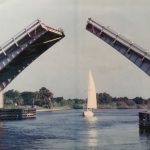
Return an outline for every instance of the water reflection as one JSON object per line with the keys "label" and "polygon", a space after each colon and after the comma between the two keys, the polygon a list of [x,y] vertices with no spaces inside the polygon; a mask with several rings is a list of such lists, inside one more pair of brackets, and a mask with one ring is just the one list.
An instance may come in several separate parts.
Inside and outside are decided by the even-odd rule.
{"label": "water reflection", "polygon": [[150,131],[142,130],[140,128],[139,132],[140,140],[141,142],[144,146],[146,150],[150,150]]}
{"label": "water reflection", "polygon": [[97,138],[98,138],[96,125],[97,121],[97,118],[96,117],[92,117],[90,118],[86,118],[89,125],[88,127],[87,134],[87,146],[91,148],[93,148],[97,147],[98,142]]}
{"label": "water reflection", "polygon": [[4,124],[0,124],[0,150],[52,150],[113,150],[150,150],[150,134],[141,132],[139,137],[138,130],[138,126],[135,125],[138,123],[138,118],[136,115],[139,110],[135,111],[127,110],[98,110],[96,117],[90,118],[86,118],[79,115],[82,113],[77,110],[70,110],[66,111],[62,111],[50,113],[49,112],[37,114],[37,120],[12,121],[5,121]]}
{"label": "water reflection", "polygon": [[0,150],[5,150],[4,146],[5,147],[4,141],[3,143],[3,140],[5,137],[4,125],[1,121],[0,123]]}
{"label": "water reflection", "polygon": [[0,129],[4,127],[4,126],[3,122],[0,122]]}

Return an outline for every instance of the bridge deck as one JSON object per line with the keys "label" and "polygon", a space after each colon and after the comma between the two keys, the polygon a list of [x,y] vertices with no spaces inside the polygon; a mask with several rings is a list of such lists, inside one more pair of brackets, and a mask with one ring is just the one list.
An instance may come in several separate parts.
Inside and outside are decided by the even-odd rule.
{"label": "bridge deck", "polygon": [[148,75],[150,76],[150,54],[145,50],[139,46],[130,41],[109,28],[104,26],[100,24],[99,24],[91,19],[89,19],[87,24],[86,29],[95,35],[99,38],[101,39],[111,46],[123,55],[137,66],[141,69]]}
{"label": "bridge deck", "polygon": [[65,36],[63,32],[64,31],[54,29],[46,25],[40,21],[38,20],[37,20],[17,34],[12,38],[1,46],[0,49],[0,91],[4,89],[10,82],[38,57],[48,49],[60,40]]}

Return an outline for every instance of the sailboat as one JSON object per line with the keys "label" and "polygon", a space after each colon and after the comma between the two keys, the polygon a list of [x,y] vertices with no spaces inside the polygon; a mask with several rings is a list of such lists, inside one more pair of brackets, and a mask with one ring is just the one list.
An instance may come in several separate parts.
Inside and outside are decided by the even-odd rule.
{"label": "sailboat", "polygon": [[97,109],[97,105],[96,92],[95,84],[93,78],[92,73],[93,72],[89,71],[88,80],[88,93],[87,106],[86,110],[83,112],[83,116],[86,117],[90,117],[94,116],[93,109]]}

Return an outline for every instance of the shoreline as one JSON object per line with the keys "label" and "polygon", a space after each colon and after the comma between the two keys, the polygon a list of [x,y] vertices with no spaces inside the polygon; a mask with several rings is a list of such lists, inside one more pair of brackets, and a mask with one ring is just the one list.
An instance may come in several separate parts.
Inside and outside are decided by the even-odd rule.
{"label": "shoreline", "polygon": [[44,109],[38,109],[35,111],[40,112],[48,112],[57,111],[66,110],[70,110],[72,108],[58,108],[48,109],[42,108]]}
{"label": "shoreline", "polygon": [[[40,112],[51,112],[56,111],[69,110],[73,110],[73,108],[57,108],[51,109],[47,109],[43,108],[45,109],[38,109],[35,111]],[[143,110],[147,111],[147,108],[100,108],[97,110],[102,109],[100,110],[107,109],[123,109],[121,110],[125,109],[123,110],[128,109],[136,109]],[[84,109],[83,108],[83,110],[84,110]]]}

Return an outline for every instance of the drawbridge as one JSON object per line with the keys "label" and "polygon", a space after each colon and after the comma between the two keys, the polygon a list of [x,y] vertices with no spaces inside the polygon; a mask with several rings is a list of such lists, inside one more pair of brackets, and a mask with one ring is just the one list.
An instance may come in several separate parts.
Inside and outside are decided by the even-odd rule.
{"label": "drawbridge", "polygon": [[28,66],[43,53],[56,43],[62,39],[65,36],[62,30],[57,30],[46,25],[39,20],[36,20],[31,24],[24,29],[9,40],[0,46],[0,91],[1,91],[14,79]]}
{"label": "drawbridge", "polygon": [[87,30],[95,35],[99,38],[101,39],[112,47],[124,56],[129,60],[134,63],[134,64],[148,75],[150,76],[150,54],[145,50],[141,47],[135,44],[124,37],[120,35],[114,31],[107,27],[100,24],[89,18],[86,27]]}

